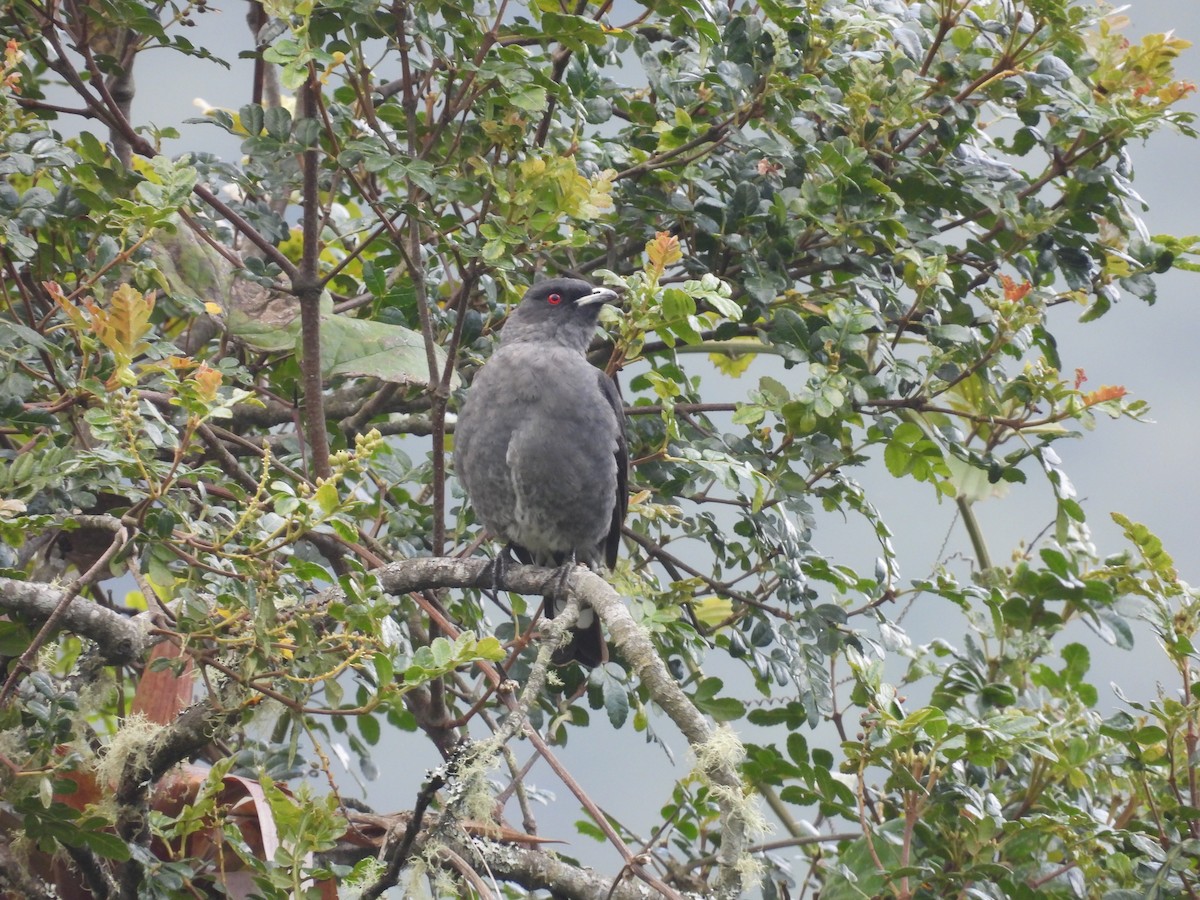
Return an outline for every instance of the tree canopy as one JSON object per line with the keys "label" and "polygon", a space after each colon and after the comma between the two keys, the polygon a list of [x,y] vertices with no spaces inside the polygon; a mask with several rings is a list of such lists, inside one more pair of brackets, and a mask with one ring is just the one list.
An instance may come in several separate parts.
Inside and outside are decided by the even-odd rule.
{"label": "tree canopy", "polygon": [[[1149,527],[1114,513],[1127,544],[1098,549],[1054,445],[1107,417],[1144,417],[1146,404],[1061,367],[1055,336],[1067,323],[1099,319],[1118,301],[1154,303],[1156,274],[1192,264],[1193,239],[1148,233],[1132,182],[1137,144],[1164,126],[1192,133],[1172,63],[1187,43],[1168,34],[1129,40],[1111,9],[1065,0],[800,0],[621,2],[255,1],[218,47],[188,39],[207,0],[9,0],[1,6],[0,180],[0,884],[29,897],[374,896],[736,897],[1196,896],[1200,882],[1200,702],[1194,663],[1200,604]],[[452,473],[455,412],[526,285],[562,273],[619,289],[623,300],[603,317],[591,359],[622,382],[632,465],[623,558],[608,576],[576,570],[565,617],[538,617],[553,571],[515,566],[493,587],[488,541]],[[217,67],[240,55],[254,62],[240,105],[206,110],[201,121],[240,140],[240,157],[161,152],[178,128],[140,116],[138,85],[168,77],[181,54]],[[858,475],[877,468],[957,506],[975,557],[910,577],[891,540],[914,523],[886,520]],[[1075,622],[1128,649],[1134,616],[1147,620],[1178,683],[1112,712],[1101,706]],[[602,716],[647,756],[683,739],[691,750],[672,784],[640,783],[634,757],[620,786],[596,784],[560,762],[556,747],[585,740]],[[1009,562],[990,559],[973,507],[1005,489],[1051,496],[1056,519]],[[553,646],[583,602],[598,611],[614,656],[598,669],[549,666]],[[443,761],[413,797],[364,798],[346,761],[369,777],[432,746]],[[870,570],[821,550],[827,512],[864,523],[875,544]],[[918,645],[904,631],[914,598],[961,613],[966,632]],[[635,789],[654,797],[662,816],[649,832],[604,814],[605,793]],[[580,808],[576,834],[539,834],[537,802]],[[589,842],[607,842],[620,864],[601,872],[576,860]]]}

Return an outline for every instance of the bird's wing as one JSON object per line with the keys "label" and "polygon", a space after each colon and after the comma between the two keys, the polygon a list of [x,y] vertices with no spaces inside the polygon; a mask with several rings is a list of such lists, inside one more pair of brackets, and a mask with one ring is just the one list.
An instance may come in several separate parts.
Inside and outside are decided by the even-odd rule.
{"label": "bird's wing", "polygon": [[608,569],[614,569],[619,550],[622,526],[628,510],[628,470],[629,466],[628,447],[625,426],[624,404],[616,377],[610,377],[600,370],[596,370],[600,388],[615,416],[618,428],[616,452],[617,480],[616,494],[610,529],[604,543],[605,558]]}
{"label": "bird's wing", "polygon": [[513,515],[514,501],[506,457],[511,440],[515,412],[497,381],[495,370],[486,366],[477,373],[459,414],[455,434],[455,472],[469,498],[477,519],[496,537],[507,541]]}

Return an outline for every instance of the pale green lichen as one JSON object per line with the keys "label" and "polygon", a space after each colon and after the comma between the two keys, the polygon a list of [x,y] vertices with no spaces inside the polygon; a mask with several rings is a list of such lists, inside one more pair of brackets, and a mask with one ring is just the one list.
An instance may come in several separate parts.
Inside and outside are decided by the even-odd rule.
{"label": "pale green lichen", "polygon": [[408,875],[402,888],[404,897],[416,900],[430,896],[425,884],[426,877],[430,871],[426,860],[420,857],[413,857],[408,861],[407,868]]}
{"label": "pale green lichen", "polygon": [[747,853],[741,853],[734,865],[743,883],[748,889],[757,886],[763,878],[764,866],[759,858]]}
{"label": "pale green lichen", "polygon": [[114,735],[96,763],[96,779],[99,784],[118,784],[130,765],[141,765],[146,761],[151,744],[166,726],[151,722],[141,715],[128,716]]}
{"label": "pale green lichen", "polygon": [[703,774],[722,809],[722,823],[727,836],[733,836],[741,846],[735,860],[722,860],[722,865],[733,869],[742,889],[753,886],[761,880],[763,867],[761,861],[743,849],[752,841],[768,833],[772,828],[761,812],[752,793],[744,789],[739,782],[728,784],[728,777],[721,777],[719,773],[736,773],[738,767],[745,757],[745,749],[735,732],[727,726],[722,725],[716,728],[706,741],[693,747],[698,768]]}
{"label": "pale green lichen", "polygon": [[437,857],[440,845],[435,841],[430,841],[422,848],[421,852],[410,859],[407,866],[409,874],[403,889],[403,897],[407,900],[418,900],[424,898],[456,897],[461,895],[460,887],[450,872],[446,871],[439,863]]}
{"label": "pale green lichen", "polygon": [[360,861],[356,864],[350,876],[338,882],[338,900],[357,900],[365,890],[374,885],[385,872],[386,867],[381,860],[373,858],[368,858]]}
{"label": "pale green lichen", "polygon": [[709,773],[721,767],[726,767],[735,771],[745,757],[745,748],[735,732],[725,724],[716,728],[706,741],[693,747],[693,752],[702,771]]}
{"label": "pale green lichen", "polygon": [[[23,760],[27,751],[27,739],[24,729],[14,728],[6,731],[0,731],[0,753],[4,758],[14,762]],[[5,786],[7,791],[7,778],[0,781],[0,786]]]}
{"label": "pale green lichen", "polygon": [[477,764],[461,774],[463,785],[461,808],[463,815],[468,819],[484,822],[491,822],[494,812],[495,800],[492,794],[487,775],[499,761],[494,755],[484,759],[480,759]]}
{"label": "pale green lichen", "polygon": [[[84,683],[78,690],[78,709],[84,711],[109,710],[113,708],[117,686],[115,681],[105,676]],[[115,715],[93,716],[89,719],[81,713],[80,722],[89,721],[96,734],[103,737],[111,736],[118,730],[120,722]],[[76,732],[87,729],[75,728]]]}

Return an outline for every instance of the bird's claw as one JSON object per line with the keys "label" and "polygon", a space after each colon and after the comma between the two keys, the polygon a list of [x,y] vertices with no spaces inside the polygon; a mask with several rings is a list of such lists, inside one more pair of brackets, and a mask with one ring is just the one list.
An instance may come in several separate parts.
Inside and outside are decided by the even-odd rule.
{"label": "bird's claw", "polygon": [[492,591],[498,591],[502,589],[502,583],[505,579],[510,559],[510,545],[506,545],[494,558],[490,567],[491,573]]}

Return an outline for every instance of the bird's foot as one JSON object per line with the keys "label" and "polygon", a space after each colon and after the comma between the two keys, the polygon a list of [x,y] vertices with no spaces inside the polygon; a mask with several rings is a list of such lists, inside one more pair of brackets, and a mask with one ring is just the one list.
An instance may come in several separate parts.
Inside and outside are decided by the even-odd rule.
{"label": "bird's foot", "polygon": [[550,590],[546,595],[547,607],[556,611],[563,608],[566,603],[570,578],[577,564],[576,554],[573,552],[558,568]]}
{"label": "bird's foot", "polygon": [[511,545],[505,545],[493,560],[490,567],[491,571],[492,591],[498,591],[502,589],[502,582],[506,575],[511,558],[510,555]]}
{"label": "bird's foot", "polygon": [[485,570],[490,574],[490,588],[482,588],[482,592],[494,603],[500,605],[498,594],[502,589],[502,585],[506,577],[509,565],[511,561],[510,552],[510,545],[505,545]]}

